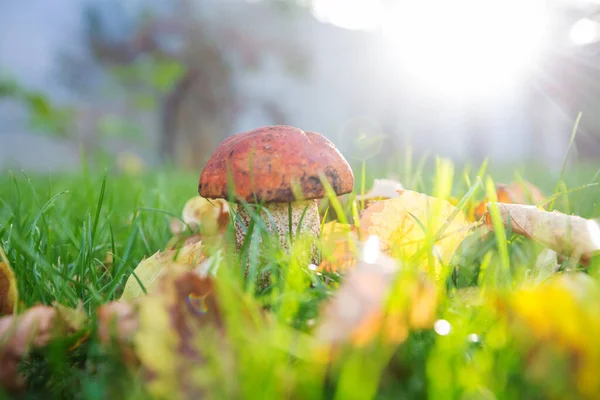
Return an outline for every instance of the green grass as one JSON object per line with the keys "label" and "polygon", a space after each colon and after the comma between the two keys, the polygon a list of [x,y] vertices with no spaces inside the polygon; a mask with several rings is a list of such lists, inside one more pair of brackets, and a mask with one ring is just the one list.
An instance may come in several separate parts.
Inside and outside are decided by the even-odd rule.
{"label": "green grass", "polygon": [[[287,327],[309,333],[321,306],[343,278],[336,274],[325,276],[309,270],[297,254],[288,255],[265,237],[261,249],[249,242],[240,255],[225,254],[220,269],[226,271],[218,278],[238,283],[244,281],[238,259],[249,260],[253,275],[269,270],[276,276],[272,287],[262,291],[251,284],[239,286],[274,314],[281,327],[247,336],[240,331],[230,337],[231,349],[214,355],[207,364],[192,366],[210,377],[215,398],[283,398],[473,399],[548,398],[542,384],[522,374],[524,358],[499,338],[504,331],[497,317],[457,299],[470,287],[513,290],[523,283],[533,266],[539,246],[502,229],[481,244],[467,239],[446,271],[448,277],[443,283],[446,295],[437,314],[451,322],[454,334],[444,337],[431,330],[412,331],[403,346],[372,345],[362,349],[348,349],[328,368],[289,354],[296,340]],[[196,194],[197,174],[177,171],[149,171],[140,176],[121,175],[116,172],[87,172],[76,174],[33,175],[11,171],[0,176],[0,242],[17,277],[21,311],[37,303],[50,304],[55,301],[74,308],[80,301],[91,316],[98,306],[119,297],[130,274],[143,258],[163,249],[170,238],[169,217],[180,215],[184,202]],[[600,187],[591,185],[600,179],[594,167],[578,166],[567,168],[561,180],[542,168],[531,167],[512,170],[465,166],[460,170],[444,162],[407,162],[400,157],[395,168],[357,165],[357,192],[369,187],[373,179],[393,173],[401,177],[406,188],[444,197],[475,200],[493,194],[493,181],[507,182],[523,177],[551,193],[569,188],[578,189],[555,196],[554,208],[586,217],[600,216]],[[22,366],[27,378],[27,390],[17,398],[147,398],[140,376],[104,350],[91,338],[74,351],[67,351],[73,340],[61,339],[27,357]],[[352,221],[360,204],[332,201],[327,217]],[[264,226],[257,219],[250,234],[265,235]],[[464,339],[474,332],[487,340],[475,343]],[[235,323],[235,304],[229,304],[231,324]],[[112,262],[106,265],[107,253],[112,254]]]}

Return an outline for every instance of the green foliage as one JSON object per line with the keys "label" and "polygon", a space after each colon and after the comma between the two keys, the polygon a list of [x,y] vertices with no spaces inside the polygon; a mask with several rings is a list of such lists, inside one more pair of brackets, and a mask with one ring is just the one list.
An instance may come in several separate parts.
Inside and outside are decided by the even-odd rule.
{"label": "green foliage", "polygon": [[72,119],[72,110],[66,107],[59,107],[53,104],[51,100],[44,94],[39,92],[26,89],[22,87],[13,80],[0,77],[0,98],[11,99],[22,102],[29,110],[31,127],[36,131],[63,137],[70,135],[70,126]]}

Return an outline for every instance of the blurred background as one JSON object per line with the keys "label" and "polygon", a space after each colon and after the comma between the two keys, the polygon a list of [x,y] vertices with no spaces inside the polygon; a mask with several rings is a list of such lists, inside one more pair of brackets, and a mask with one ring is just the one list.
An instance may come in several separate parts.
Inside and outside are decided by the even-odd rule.
{"label": "blurred background", "polygon": [[185,168],[200,170],[216,146],[229,135],[265,125],[288,124],[325,134],[352,160],[398,160],[411,148],[416,158],[426,154],[446,156],[457,162],[478,162],[488,157],[497,164],[534,163],[559,171],[579,111],[583,113],[573,153],[576,161],[593,161],[600,156],[600,47],[600,1],[589,0],[185,0],[0,0],[0,167],[45,171],[78,170],[83,154],[100,162],[157,165],[166,162]]}

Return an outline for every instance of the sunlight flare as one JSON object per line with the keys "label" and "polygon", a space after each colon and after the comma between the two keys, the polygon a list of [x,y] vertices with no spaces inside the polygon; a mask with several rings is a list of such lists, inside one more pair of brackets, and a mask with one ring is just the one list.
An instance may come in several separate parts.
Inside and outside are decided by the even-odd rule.
{"label": "sunlight flare", "polygon": [[588,18],[584,18],[579,20],[575,23],[571,29],[570,34],[570,38],[572,42],[576,45],[581,46],[589,44],[596,42],[600,39],[600,23],[596,21],[592,20]]}
{"label": "sunlight flare", "polygon": [[495,94],[514,85],[532,68],[543,47],[548,20],[543,0],[520,1],[516,0],[497,1],[491,0],[459,0],[451,2],[440,0],[428,0],[405,2],[389,2],[361,0],[344,1],[338,0],[315,0],[312,11],[318,20],[349,29],[378,29],[393,60],[388,68],[404,68],[411,75],[422,90],[439,95],[471,97]]}

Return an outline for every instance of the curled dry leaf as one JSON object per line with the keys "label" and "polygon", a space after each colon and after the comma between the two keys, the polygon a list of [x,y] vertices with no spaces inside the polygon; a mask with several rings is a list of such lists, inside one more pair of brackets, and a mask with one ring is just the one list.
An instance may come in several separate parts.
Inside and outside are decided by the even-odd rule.
{"label": "curled dry leaf", "polygon": [[20,315],[7,316],[0,319],[0,387],[10,390],[17,390],[21,388],[24,382],[18,371],[18,362],[33,348],[40,348],[46,346],[53,338],[75,333],[82,328],[85,318],[85,314],[82,309],[71,309],[57,304],[53,307],[40,305],[30,308]]}
{"label": "curled dry leaf", "polygon": [[182,216],[183,223],[180,221],[171,221],[171,232],[176,235],[183,233],[186,225],[195,230],[199,229],[201,236],[212,236],[222,234],[226,228],[229,222],[229,216],[230,210],[229,203],[223,199],[213,199],[209,200],[199,196],[194,196],[187,201],[183,207]]}
{"label": "curled dry leaf", "polygon": [[0,316],[12,314],[18,301],[17,283],[15,275],[12,269],[7,263],[0,261]]}
{"label": "curled dry leaf", "polygon": [[569,215],[555,211],[549,212],[540,209],[535,206],[497,203],[487,203],[488,211],[495,204],[498,208],[500,216],[505,228],[510,227],[513,232],[535,240],[545,246],[561,254],[571,257],[576,260],[580,260],[582,264],[587,265],[592,257],[600,251],[600,226],[597,220],[591,220],[573,215]]}
{"label": "curled dry leaf", "polygon": [[155,285],[159,282],[159,278],[163,276],[170,266],[177,264],[185,265],[192,269],[201,264],[206,258],[203,251],[202,242],[197,242],[187,245],[179,249],[168,249],[162,252],[158,252],[149,258],[142,260],[127,281],[122,295],[120,300],[129,300],[144,295],[144,291],[139,283],[141,282],[147,293],[151,293],[155,289]]}
{"label": "curled dry leaf", "polygon": [[428,255],[423,252],[421,260],[415,260],[415,256],[421,253],[430,240],[434,240],[433,253],[433,264],[425,267],[439,276],[442,264],[447,264],[475,224],[469,222],[460,210],[447,201],[428,196],[417,192],[405,190],[401,192],[399,197],[381,201],[375,203],[364,211],[360,219],[360,228],[361,238],[366,238],[372,235],[379,237],[382,243],[384,253],[396,258],[414,261],[422,261],[427,259]]}

